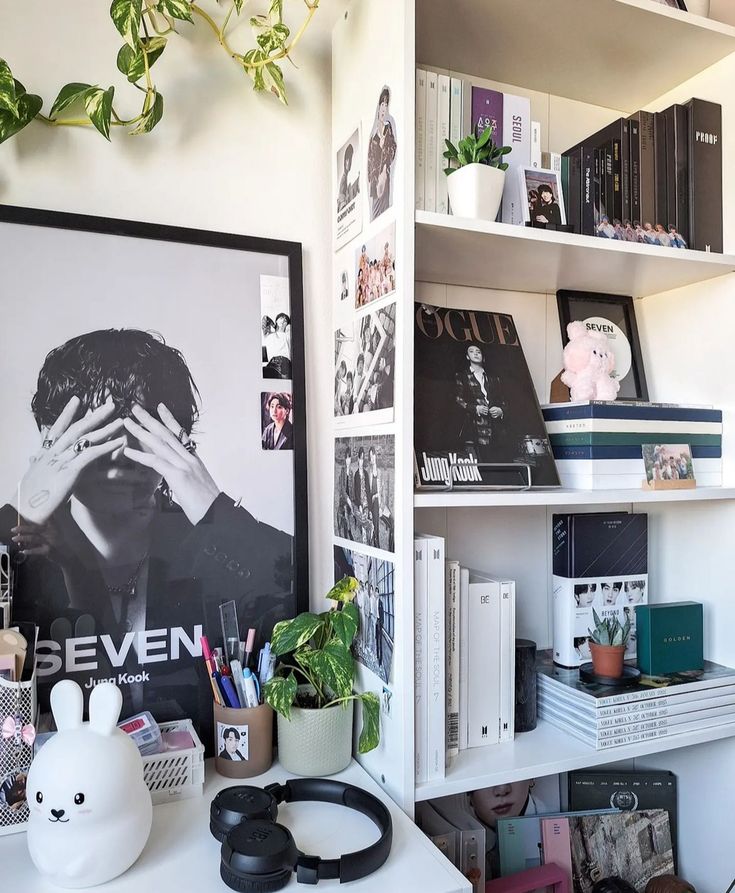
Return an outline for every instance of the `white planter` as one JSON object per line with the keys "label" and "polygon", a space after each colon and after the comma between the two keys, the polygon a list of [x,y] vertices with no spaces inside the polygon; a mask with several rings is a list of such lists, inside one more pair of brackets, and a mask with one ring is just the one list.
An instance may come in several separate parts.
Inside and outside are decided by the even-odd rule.
{"label": "white planter", "polygon": [[448,190],[452,213],[456,216],[489,220],[494,221],[500,208],[505,180],[505,171],[479,163],[474,163],[458,169],[448,176]]}
{"label": "white planter", "polygon": [[277,719],[278,737],[278,757],[281,764],[288,772],[304,776],[328,776],[344,770],[351,760],[354,701],[349,701],[345,707],[341,704],[322,709],[291,708],[291,719],[287,720],[279,714]]}
{"label": "white planter", "polygon": [[710,0],[686,0],[687,11],[694,14],[706,17],[709,17],[710,9]]}

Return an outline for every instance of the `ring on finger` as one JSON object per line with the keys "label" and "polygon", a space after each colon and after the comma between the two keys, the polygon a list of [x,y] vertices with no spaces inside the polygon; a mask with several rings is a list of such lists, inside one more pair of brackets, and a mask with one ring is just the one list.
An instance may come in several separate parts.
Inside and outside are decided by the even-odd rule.
{"label": "ring on finger", "polygon": [[86,449],[91,446],[91,441],[87,438],[81,438],[77,440],[73,446],[73,451],[76,453],[81,453]]}
{"label": "ring on finger", "polygon": [[52,447],[54,443],[54,439],[50,438],[45,438],[42,443],[42,447],[44,450],[48,450]]}
{"label": "ring on finger", "polygon": [[177,435],[176,434],[177,438],[182,445],[184,445],[188,439],[188,433],[185,428],[186,427],[181,426],[179,431]]}
{"label": "ring on finger", "polygon": [[197,449],[197,443],[193,440],[189,439],[186,443],[183,444],[185,450],[186,450],[190,453],[195,454]]}

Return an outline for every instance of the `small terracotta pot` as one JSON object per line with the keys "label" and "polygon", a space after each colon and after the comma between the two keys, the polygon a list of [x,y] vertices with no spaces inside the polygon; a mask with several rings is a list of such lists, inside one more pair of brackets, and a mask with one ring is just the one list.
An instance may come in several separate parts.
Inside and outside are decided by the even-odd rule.
{"label": "small terracotta pot", "polygon": [[600,676],[605,676],[611,678],[618,678],[622,676],[623,672],[624,657],[626,649],[626,645],[615,646],[601,645],[590,641],[590,648],[594,672]]}

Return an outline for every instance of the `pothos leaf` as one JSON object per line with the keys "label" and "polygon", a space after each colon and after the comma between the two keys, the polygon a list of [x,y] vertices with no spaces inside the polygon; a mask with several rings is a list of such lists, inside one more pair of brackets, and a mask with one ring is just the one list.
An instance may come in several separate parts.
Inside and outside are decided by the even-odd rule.
{"label": "pothos leaf", "polygon": [[348,648],[351,646],[358,629],[359,623],[359,613],[357,607],[352,603],[348,603],[343,606],[342,610],[332,612],[331,620],[335,635]]}
{"label": "pothos leaf", "polygon": [[359,753],[363,754],[373,749],[378,745],[380,736],[379,718],[380,712],[380,703],[377,695],[371,692],[364,692],[359,697],[362,707],[362,729],[359,737],[358,746]]}
{"label": "pothos leaf", "polygon": [[150,132],[159,122],[163,116],[164,102],[162,94],[156,92],[153,104],[134,130],[130,132],[130,135],[138,135]]}
{"label": "pothos leaf", "polygon": [[243,6],[244,0],[233,0],[235,9],[238,16],[240,14]]}
{"label": "pothos leaf", "polygon": [[115,26],[123,38],[131,47],[135,47],[139,39],[142,10],[142,0],[112,0],[110,15]]}
{"label": "pothos leaf", "polygon": [[96,87],[88,91],[84,98],[85,108],[92,123],[99,132],[109,141],[110,137],[110,129],[114,88],[115,87],[111,87],[106,91]]}
{"label": "pothos leaf", "polygon": [[269,704],[271,708],[283,716],[286,720],[290,720],[290,711],[296,697],[298,686],[296,678],[292,671],[288,677],[276,676],[271,678],[266,684],[263,689],[263,695],[265,702]]}
{"label": "pothos leaf", "polygon": [[125,44],[118,53],[117,62],[118,70],[126,76],[130,82],[134,83],[145,75],[145,65],[144,50],[147,55],[149,70],[163,52],[167,43],[167,38],[158,36],[150,39],[142,39],[137,47],[133,48]]}
{"label": "pothos leaf", "polygon": [[0,108],[0,144],[13,136],[28,125],[39,113],[44,102],[39,95],[26,93],[18,81],[14,82],[17,97],[15,114],[7,109]]}
{"label": "pothos leaf", "polygon": [[4,109],[11,113],[14,117],[18,117],[17,100],[15,85],[15,80],[9,66],[6,61],[0,58],[0,109]]}
{"label": "pothos leaf", "polygon": [[72,82],[63,86],[53,104],[49,114],[53,118],[77,100],[82,100],[86,92],[93,89],[98,89],[89,84]]}
{"label": "pothos leaf", "polygon": [[309,612],[305,612],[290,620],[281,621],[275,625],[271,638],[271,650],[278,656],[292,652],[298,647],[308,642],[316,633],[324,622],[319,616]]}
{"label": "pothos leaf", "polygon": [[325,684],[332,693],[338,698],[344,698],[352,694],[352,688],[354,680],[354,660],[348,648],[338,639],[332,639],[324,648],[300,653],[299,657],[318,679]]}
{"label": "pothos leaf", "polygon": [[348,603],[354,600],[358,587],[358,581],[353,577],[349,576],[345,576],[339,580],[325,596],[326,599],[344,603]]}
{"label": "pothos leaf", "polygon": [[269,9],[269,16],[276,15],[279,21],[281,20],[283,12],[283,0],[272,0]]}
{"label": "pothos leaf", "polygon": [[161,13],[175,19],[191,22],[193,23],[193,19],[191,9],[192,4],[190,0],[159,0],[158,8]]}

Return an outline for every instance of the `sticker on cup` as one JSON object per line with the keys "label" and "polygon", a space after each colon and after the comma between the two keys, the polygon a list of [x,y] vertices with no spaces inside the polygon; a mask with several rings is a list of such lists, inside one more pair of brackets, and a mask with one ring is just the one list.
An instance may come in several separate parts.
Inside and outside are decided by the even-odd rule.
{"label": "sticker on cup", "polygon": [[219,759],[238,761],[247,761],[249,757],[249,740],[248,725],[236,725],[217,722],[217,753]]}

